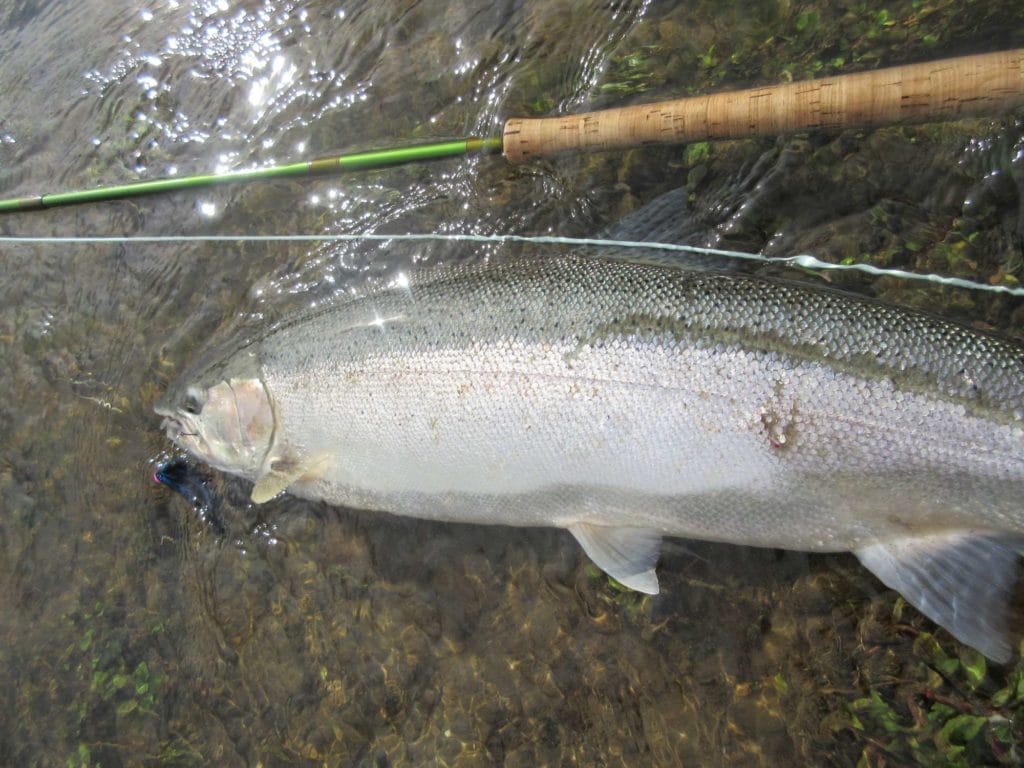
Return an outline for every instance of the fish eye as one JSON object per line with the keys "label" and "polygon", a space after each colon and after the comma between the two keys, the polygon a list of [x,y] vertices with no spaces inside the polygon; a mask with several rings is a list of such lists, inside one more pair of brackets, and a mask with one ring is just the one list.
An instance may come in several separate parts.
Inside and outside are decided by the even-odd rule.
{"label": "fish eye", "polygon": [[190,391],[186,396],[183,405],[183,410],[190,414],[197,415],[201,413],[202,407],[202,403],[197,395]]}

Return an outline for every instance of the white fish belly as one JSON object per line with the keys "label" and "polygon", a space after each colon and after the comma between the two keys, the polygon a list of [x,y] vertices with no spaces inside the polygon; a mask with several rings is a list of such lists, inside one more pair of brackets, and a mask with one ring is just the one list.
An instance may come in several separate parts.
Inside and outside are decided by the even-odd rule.
{"label": "white fish belly", "polygon": [[884,535],[941,526],[979,514],[1014,516],[1004,483],[1020,487],[1022,430],[969,417],[961,406],[895,390],[887,380],[871,382],[819,365],[764,352],[680,346],[656,341],[620,340],[598,348],[514,342],[375,358],[371,365],[355,366],[339,360],[297,377],[266,377],[288,449],[322,468],[318,480],[299,482],[290,490],[306,497],[420,517],[482,523],[567,526],[577,522],[653,528],[667,534],[805,549],[851,549]]}

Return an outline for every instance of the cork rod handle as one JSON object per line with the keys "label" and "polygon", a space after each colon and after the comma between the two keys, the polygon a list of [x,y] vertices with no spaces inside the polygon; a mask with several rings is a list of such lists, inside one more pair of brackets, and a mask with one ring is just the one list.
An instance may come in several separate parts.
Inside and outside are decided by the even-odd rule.
{"label": "cork rod handle", "polygon": [[998,112],[1024,104],[1024,48],[797,82],[554,118],[508,119],[503,132],[503,154],[514,163],[571,149],[600,149],[780,134],[798,130],[860,127],[906,122],[944,121]]}

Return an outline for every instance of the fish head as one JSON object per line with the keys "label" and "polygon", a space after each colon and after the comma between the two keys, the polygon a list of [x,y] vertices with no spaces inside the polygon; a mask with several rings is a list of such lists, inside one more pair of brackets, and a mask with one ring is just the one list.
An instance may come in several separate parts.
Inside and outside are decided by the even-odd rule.
{"label": "fish head", "polygon": [[155,412],[164,417],[162,427],[172,441],[201,461],[222,471],[253,479],[260,475],[274,439],[275,428],[274,413],[270,397],[259,376],[213,376],[197,379],[188,377],[171,388],[155,405]]}

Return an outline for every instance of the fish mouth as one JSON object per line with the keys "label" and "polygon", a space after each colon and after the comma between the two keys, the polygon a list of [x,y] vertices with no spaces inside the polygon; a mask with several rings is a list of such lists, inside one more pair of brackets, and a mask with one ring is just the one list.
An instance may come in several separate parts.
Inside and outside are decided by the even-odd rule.
{"label": "fish mouth", "polygon": [[194,437],[194,433],[185,422],[173,415],[167,414],[161,423],[160,427],[165,433],[166,437],[176,444],[183,448],[188,448],[186,439],[190,437]]}
{"label": "fish mouth", "polygon": [[198,459],[221,469],[220,463],[216,461],[211,447],[202,436],[194,423],[177,415],[167,415],[161,423],[161,427],[168,439],[178,447]]}

